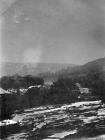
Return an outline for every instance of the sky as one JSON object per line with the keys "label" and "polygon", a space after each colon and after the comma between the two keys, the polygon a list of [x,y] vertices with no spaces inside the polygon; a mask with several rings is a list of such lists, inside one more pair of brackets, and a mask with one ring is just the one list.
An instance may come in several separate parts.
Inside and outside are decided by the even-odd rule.
{"label": "sky", "polygon": [[1,5],[0,10],[1,17],[0,20],[1,35],[0,39],[1,45],[1,61],[18,62],[23,62],[25,63],[30,62],[35,63],[44,62],[63,63],[82,64],[105,56],[105,0],[1,0],[0,5]]}

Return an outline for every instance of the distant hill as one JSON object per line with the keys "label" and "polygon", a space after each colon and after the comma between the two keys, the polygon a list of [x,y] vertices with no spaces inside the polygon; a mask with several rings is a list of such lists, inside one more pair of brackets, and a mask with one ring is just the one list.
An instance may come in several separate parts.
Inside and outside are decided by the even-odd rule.
{"label": "distant hill", "polygon": [[12,75],[16,74],[23,75],[33,75],[35,76],[42,73],[54,73],[61,70],[62,69],[67,69],[69,66],[69,69],[71,69],[76,65],[70,64],[65,64],[49,63],[41,63],[37,64],[37,67],[36,64],[32,63],[26,63],[28,64],[24,63],[14,63],[8,62],[4,63],[3,61],[2,66],[2,76],[7,75]]}
{"label": "distant hill", "polygon": [[100,71],[105,71],[105,58],[101,58],[87,63],[82,67],[84,67],[88,68],[89,70],[93,70],[91,69],[95,70],[96,69]]}
{"label": "distant hill", "polygon": [[23,75],[29,75],[38,76],[43,78],[47,81],[53,81],[59,78],[60,77],[70,77],[85,76],[89,73],[101,73],[103,78],[105,78],[105,58],[101,58],[87,63],[83,65],[64,64],[50,63],[39,63],[36,68],[36,64],[30,63],[25,64],[23,63],[3,63],[2,66],[2,75],[12,75],[16,74]]}
{"label": "distant hill", "polygon": [[104,76],[105,72],[105,58],[102,58],[92,61],[80,66],[75,66],[74,68],[70,69],[69,68],[64,70],[61,70],[56,74],[60,76],[58,77],[65,77],[80,76],[84,76],[88,74],[89,73],[94,73],[92,72],[97,73],[102,73],[104,77],[105,75]]}

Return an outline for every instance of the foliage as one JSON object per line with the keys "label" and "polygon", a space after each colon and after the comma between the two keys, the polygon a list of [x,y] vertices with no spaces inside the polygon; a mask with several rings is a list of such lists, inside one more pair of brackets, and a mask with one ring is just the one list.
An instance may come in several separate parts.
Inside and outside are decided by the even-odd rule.
{"label": "foliage", "polygon": [[2,88],[8,90],[6,89],[11,89],[11,88],[15,89],[24,88],[28,88],[29,86],[36,85],[41,85],[45,82],[44,81],[43,79],[38,77],[34,77],[30,75],[22,76],[24,77],[17,75],[13,75],[15,76],[5,76],[0,79],[0,85]]}

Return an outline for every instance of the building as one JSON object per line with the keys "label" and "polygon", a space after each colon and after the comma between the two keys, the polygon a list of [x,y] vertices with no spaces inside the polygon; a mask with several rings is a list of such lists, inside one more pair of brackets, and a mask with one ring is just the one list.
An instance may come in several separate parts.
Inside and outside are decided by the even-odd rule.
{"label": "building", "polygon": [[90,93],[90,92],[89,88],[79,88],[80,93],[82,94],[86,94]]}
{"label": "building", "polygon": [[86,88],[82,87],[79,83],[74,84],[76,85],[78,89],[81,94],[89,94],[90,93],[90,89],[85,87]]}
{"label": "building", "polygon": [[12,93],[1,88],[0,89],[0,96],[11,94]]}

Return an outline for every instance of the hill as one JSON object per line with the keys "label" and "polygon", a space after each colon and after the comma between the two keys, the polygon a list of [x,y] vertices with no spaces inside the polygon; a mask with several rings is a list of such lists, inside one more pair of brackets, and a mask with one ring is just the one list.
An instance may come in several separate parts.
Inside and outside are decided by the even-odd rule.
{"label": "hill", "polygon": [[101,58],[87,63],[83,65],[64,64],[52,63],[39,63],[36,67],[36,64],[32,63],[26,63],[28,64],[22,63],[11,63],[5,62],[7,63],[2,63],[2,75],[12,75],[16,74],[23,75],[29,75],[38,76],[43,78],[48,81],[50,80],[50,81],[58,79],[60,77],[76,77],[85,76],[89,73],[101,73],[103,79],[104,77],[105,79],[105,58]]}
{"label": "hill", "polygon": [[57,75],[59,75],[59,77],[65,77],[80,76],[84,76],[88,74],[89,73],[100,73],[105,74],[105,58],[102,58],[92,61],[80,66],[75,66],[74,68],[70,69],[69,68],[64,70],[62,70],[58,72],[57,71]]}
{"label": "hill", "polygon": [[14,63],[8,62],[4,63],[3,61],[2,66],[2,76],[9,75],[19,74],[20,75],[31,75],[35,76],[41,73],[54,73],[61,70],[61,69],[65,69],[69,67],[69,69],[71,69],[76,65],[70,64],[65,64],[49,63],[38,63],[37,65],[34,63]]}

